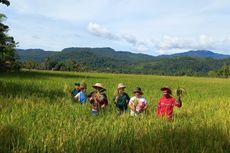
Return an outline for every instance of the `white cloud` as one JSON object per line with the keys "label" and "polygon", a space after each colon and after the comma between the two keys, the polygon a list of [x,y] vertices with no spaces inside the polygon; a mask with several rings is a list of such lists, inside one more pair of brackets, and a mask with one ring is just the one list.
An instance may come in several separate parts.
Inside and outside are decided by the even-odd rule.
{"label": "white cloud", "polygon": [[149,50],[150,49],[148,44],[144,41],[138,40],[134,35],[126,33],[127,34],[116,34],[111,32],[106,28],[96,23],[90,22],[88,26],[88,31],[92,34],[105,39],[120,41],[124,41],[130,44],[134,51],[140,52],[144,52]]}
{"label": "white cloud", "polygon": [[119,35],[118,37],[117,35],[110,32],[105,28],[101,26],[98,24],[91,22],[90,22],[88,26],[88,31],[93,34],[99,37],[102,37],[108,39],[117,40],[119,39]]}
{"label": "white cloud", "polygon": [[155,42],[156,46],[156,50],[158,50],[158,54],[169,54],[173,52],[174,51],[179,52],[177,51],[196,50],[209,50],[222,51],[222,50],[230,47],[230,41],[229,37],[223,38],[215,38],[211,36],[205,35],[204,34],[197,37],[174,37],[166,35],[167,36],[163,36],[161,40],[157,42]]}
{"label": "white cloud", "polygon": [[120,41],[124,41],[130,44],[131,46],[131,50],[138,52],[146,53],[147,51],[149,54],[150,50],[153,54],[168,54],[180,51],[205,49],[208,50],[217,50],[227,47],[225,46],[230,46],[230,37],[225,38],[223,39],[219,39],[203,34],[197,37],[178,37],[166,35],[162,36],[162,39],[158,40],[153,40],[150,38],[147,40],[141,40],[139,39],[135,36],[131,34],[125,33],[127,34],[116,34],[111,32],[106,28],[98,24],[90,22],[88,26],[88,31],[92,34],[102,38],[111,40]]}
{"label": "white cloud", "polygon": [[137,45],[139,43],[136,37],[130,34],[123,34],[121,37],[121,38],[130,43],[134,45]]}
{"label": "white cloud", "polygon": [[[10,7],[3,7],[3,11],[9,19],[5,22],[11,27],[9,33],[16,38],[24,48],[40,47],[40,45],[45,45],[43,49],[52,48],[63,48],[73,45],[86,46],[108,46],[118,50],[131,50],[137,52],[143,52],[152,54],[167,53],[172,53],[179,50],[183,51],[193,49],[208,49],[226,51],[230,53],[230,33],[229,29],[230,23],[229,16],[230,12],[229,8],[230,4],[230,0],[223,0],[219,1],[213,0],[203,0],[185,1],[177,0],[173,1],[159,0],[145,0],[141,1],[137,0],[70,0],[47,0],[43,1],[39,0],[13,0]],[[18,23],[11,22],[15,20]],[[84,27],[88,24],[87,29]]]}

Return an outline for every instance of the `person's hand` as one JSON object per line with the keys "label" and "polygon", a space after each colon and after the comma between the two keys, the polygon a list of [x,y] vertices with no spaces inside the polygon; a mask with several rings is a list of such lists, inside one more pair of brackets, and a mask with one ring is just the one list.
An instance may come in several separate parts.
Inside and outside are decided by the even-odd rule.
{"label": "person's hand", "polygon": [[177,102],[181,102],[179,103],[183,102],[181,100],[181,96],[178,96],[177,98]]}

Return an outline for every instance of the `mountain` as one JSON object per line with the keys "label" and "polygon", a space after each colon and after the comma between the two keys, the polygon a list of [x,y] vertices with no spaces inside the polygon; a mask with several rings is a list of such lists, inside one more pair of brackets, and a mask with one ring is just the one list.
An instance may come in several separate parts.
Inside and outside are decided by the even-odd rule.
{"label": "mountain", "polygon": [[197,51],[191,50],[191,51],[180,53],[178,53],[170,55],[161,55],[157,57],[164,58],[178,57],[183,56],[196,57],[205,58],[221,59],[223,59],[230,58],[230,55],[226,55],[212,52],[213,51],[205,50],[195,50]]}
{"label": "mountain", "polygon": [[230,65],[230,60],[229,55],[225,55],[214,53],[210,51],[203,50],[195,51],[190,51],[182,53],[170,55],[154,56],[143,54],[138,54],[125,51],[116,51],[111,48],[107,47],[101,48],[73,48],[66,48],[61,51],[46,51],[39,49],[31,49],[25,50],[17,49],[16,52],[19,56],[21,61],[31,60],[37,63],[34,68],[41,69],[51,69],[67,71],[88,71],[120,73],[130,73],[147,74],[170,75],[207,75],[209,71],[213,71],[219,69],[225,65]]}
{"label": "mountain", "polygon": [[154,58],[154,56],[143,54],[137,53],[139,54],[129,52],[127,51],[115,51],[114,49],[107,47],[103,48],[66,48],[61,51],[63,55],[64,54],[69,54],[73,56],[73,57],[80,58],[78,55],[79,53],[82,57],[85,53],[88,57],[89,56],[93,55],[99,58],[105,58],[117,60],[126,61],[137,61],[150,60]]}
{"label": "mountain", "polygon": [[17,49],[16,52],[20,58],[21,61],[31,60],[37,62],[41,62],[45,60],[48,57],[52,58],[59,61],[66,60],[80,60],[80,61],[91,58],[91,60],[96,59],[106,59],[122,61],[126,61],[135,62],[140,61],[151,60],[155,57],[154,56],[143,54],[137,53],[139,54],[129,52],[127,51],[116,51],[111,48],[107,47],[103,48],[84,48],[73,47],[69,48],[66,48],[61,51],[45,51],[41,49],[29,49],[25,50],[21,49]]}
{"label": "mountain", "polygon": [[44,61],[45,58],[50,57],[56,54],[58,52],[50,51],[45,51],[41,49],[25,49],[27,50],[21,49],[16,49],[16,53],[19,57],[19,60],[22,61],[26,61],[31,60],[35,62],[39,62]]}
{"label": "mountain", "polygon": [[192,50],[187,52],[179,53],[168,55],[163,55],[157,56],[155,57],[150,55],[138,53],[139,54],[129,52],[127,51],[116,51],[111,48],[107,47],[101,48],[86,48],[73,47],[69,48],[66,48],[61,51],[45,51],[41,49],[27,49],[25,50],[21,49],[17,49],[16,51],[19,56],[21,61],[25,61],[30,60],[37,62],[41,62],[45,60],[48,57],[55,58],[53,59],[60,60],[70,59],[75,60],[86,60],[81,57],[87,58],[91,56],[93,56],[98,59],[102,58],[106,58],[112,60],[124,61],[137,62],[156,59],[159,58],[167,58],[182,57],[186,56],[187,57],[197,57],[204,58],[223,59],[230,58],[230,55],[219,54],[208,50],[195,50],[197,51]]}

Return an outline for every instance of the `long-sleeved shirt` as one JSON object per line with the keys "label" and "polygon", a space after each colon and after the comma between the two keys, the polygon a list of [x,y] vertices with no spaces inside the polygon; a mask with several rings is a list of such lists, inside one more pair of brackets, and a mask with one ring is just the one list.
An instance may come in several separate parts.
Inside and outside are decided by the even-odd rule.
{"label": "long-sleeved shirt", "polygon": [[91,93],[88,97],[88,98],[92,98],[90,101],[90,102],[92,105],[92,110],[98,110],[102,105],[106,105],[104,106],[108,105],[108,101],[107,97],[105,93],[101,92],[99,92],[95,91]]}

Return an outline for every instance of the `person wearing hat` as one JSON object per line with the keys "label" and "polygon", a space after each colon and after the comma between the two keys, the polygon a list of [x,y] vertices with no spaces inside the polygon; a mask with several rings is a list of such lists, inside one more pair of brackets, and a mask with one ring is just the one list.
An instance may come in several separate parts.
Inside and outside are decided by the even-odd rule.
{"label": "person wearing hat", "polygon": [[92,105],[92,113],[93,115],[97,115],[97,114],[100,109],[104,109],[108,104],[108,100],[106,95],[105,92],[106,90],[101,83],[96,83],[96,84],[92,86],[95,90],[96,91],[91,92],[89,96],[88,97],[89,100]]}
{"label": "person wearing hat", "polygon": [[119,83],[117,87],[117,90],[115,95],[113,99],[115,104],[116,104],[117,109],[119,112],[119,114],[127,110],[128,106],[128,105],[130,98],[127,93],[124,92],[125,88],[126,88],[124,84],[123,83]]}
{"label": "person wearing hat", "polygon": [[176,98],[172,97],[172,91],[170,87],[166,86],[164,87],[162,87],[161,90],[163,94],[163,95],[160,99],[158,103],[158,104],[157,108],[156,113],[158,117],[165,117],[169,120],[171,120],[173,115],[173,110],[174,106],[179,107],[179,109],[182,105],[181,97]]}
{"label": "person wearing hat", "polygon": [[72,91],[71,94],[74,98],[80,91],[80,82],[77,82],[73,85],[75,85],[75,87]]}
{"label": "person wearing hat", "polygon": [[86,92],[87,87],[86,83],[82,82],[84,83],[81,83],[80,88],[80,93],[79,91],[75,97],[74,95],[74,99],[81,103],[81,104],[85,103],[87,99]]}
{"label": "person wearing hat", "polygon": [[130,99],[129,103],[129,107],[131,110],[130,115],[132,116],[136,116],[140,113],[141,113],[147,109],[147,102],[145,98],[143,97],[143,93],[140,87],[136,87],[133,92],[134,94],[134,96]]}

